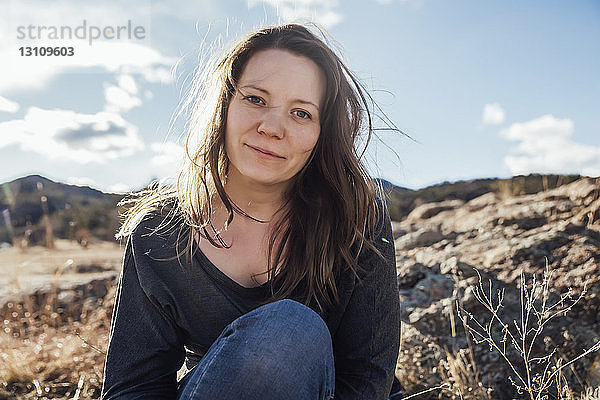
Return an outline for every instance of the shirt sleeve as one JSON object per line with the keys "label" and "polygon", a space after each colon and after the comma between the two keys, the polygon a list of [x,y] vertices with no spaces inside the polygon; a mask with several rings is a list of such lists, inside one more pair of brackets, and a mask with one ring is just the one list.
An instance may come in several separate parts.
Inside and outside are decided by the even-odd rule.
{"label": "shirt sleeve", "polygon": [[174,399],[176,395],[176,373],[184,361],[185,351],[178,336],[178,330],[173,316],[173,312],[160,289],[160,280],[153,273],[151,259],[134,245],[134,236],[128,239],[123,265],[119,281],[111,324],[109,344],[105,366],[103,386],[101,398],[106,400],[119,399]]}
{"label": "shirt sleeve", "polygon": [[380,217],[373,239],[375,247],[383,254],[383,260],[371,249],[366,248],[359,258],[359,265],[367,272],[356,284],[333,340],[336,372],[335,398],[345,400],[352,399],[371,400],[388,399],[393,380],[400,343],[400,305],[396,275],[395,254],[390,221],[386,207],[380,202]]}

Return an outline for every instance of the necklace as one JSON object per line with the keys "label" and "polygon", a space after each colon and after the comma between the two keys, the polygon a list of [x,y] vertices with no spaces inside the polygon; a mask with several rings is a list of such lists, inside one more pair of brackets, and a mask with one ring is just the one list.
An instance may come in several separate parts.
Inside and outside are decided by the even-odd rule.
{"label": "necklace", "polygon": [[242,209],[230,198],[229,199],[230,203],[231,202],[233,210],[239,214],[251,220],[256,222],[266,224],[264,223],[269,223],[273,220],[271,219],[267,220],[263,220],[256,218],[252,216],[247,213]]}
{"label": "necklace", "polygon": [[228,248],[232,246],[230,245],[228,245],[224,240],[221,235],[219,231],[217,231],[213,224],[209,220],[209,225],[212,231],[212,235],[213,239],[217,240],[217,242],[224,248]]}

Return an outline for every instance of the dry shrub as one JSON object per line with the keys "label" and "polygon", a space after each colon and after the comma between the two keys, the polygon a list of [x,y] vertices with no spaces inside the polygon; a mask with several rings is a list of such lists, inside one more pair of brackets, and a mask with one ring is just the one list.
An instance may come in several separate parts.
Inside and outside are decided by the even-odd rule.
{"label": "dry shrub", "polygon": [[106,282],[108,294],[103,298],[88,298],[68,304],[60,301],[60,294],[55,288],[47,292],[40,292],[25,297],[22,301],[7,303],[0,311],[2,322],[2,331],[0,337],[0,398],[42,399],[47,398],[99,398],[102,381],[102,372],[108,340],[108,333],[114,297],[113,286],[108,279]]}
{"label": "dry shrub", "polygon": [[600,387],[598,387],[594,389],[590,388],[587,388],[585,392],[581,394],[581,400],[600,400]]}
{"label": "dry shrub", "polygon": [[491,400],[492,389],[486,387],[481,383],[472,354],[468,349],[460,349],[453,352],[445,351],[446,359],[441,361],[439,370],[443,381],[447,383],[448,387],[446,395],[453,400],[459,399],[486,400]]}
{"label": "dry shrub", "polygon": [[473,288],[474,297],[487,311],[489,319],[481,315],[473,315],[459,306],[459,316],[475,343],[489,346],[490,350],[498,353],[512,372],[508,379],[519,393],[531,400],[541,400],[550,398],[562,400],[581,400],[595,395],[589,387],[585,393],[577,395],[572,391],[564,372],[567,367],[572,368],[574,363],[600,350],[600,340],[571,359],[566,359],[557,345],[548,353],[540,353],[538,342],[551,342],[551,338],[545,335],[545,329],[551,320],[563,317],[585,298],[586,293],[585,286],[581,293],[575,295],[570,288],[566,293],[560,294],[552,302],[551,284],[552,272],[546,263],[546,269],[542,280],[537,280],[534,275],[529,281],[523,273],[520,279],[520,300],[521,312],[520,319],[506,322],[500,312],[503,307],[504,290],[494,290],[491,280],[486,288],[480,277],[478,286]]}

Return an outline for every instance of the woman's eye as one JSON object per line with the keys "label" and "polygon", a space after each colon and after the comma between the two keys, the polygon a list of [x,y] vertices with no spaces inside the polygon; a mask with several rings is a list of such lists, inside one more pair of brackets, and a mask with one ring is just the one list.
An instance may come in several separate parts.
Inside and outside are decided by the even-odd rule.
{"label": "woman's eye", "polygon": [[302,110],[295,110],[294,112],[296,116],[297,116],[302,119],[312,119],[311,115],[307,112]]}
{"label": "woman's eye", "polygon": [[250,95],[251,96],[245,96],[243,99],[253,104],[264,104],[263,100],[259,97]]}

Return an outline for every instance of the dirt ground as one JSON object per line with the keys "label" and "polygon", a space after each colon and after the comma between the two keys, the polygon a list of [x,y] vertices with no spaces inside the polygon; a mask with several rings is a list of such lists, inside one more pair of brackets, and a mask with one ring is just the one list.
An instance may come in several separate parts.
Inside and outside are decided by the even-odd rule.
{"label": "dirt ground", "polygon": [[55,249],[49,250],[40,246],[31,247],[24,250],[16,248],[0,248],[0,306],[8,301],[33,292],[39,289],[55,285],[59,287],[66,287],[115,274],[119,272],[121,266],[124,247],[115,242],[107,242],[95,241],[84,248],[77,243],[66,240],[55,240]]}

